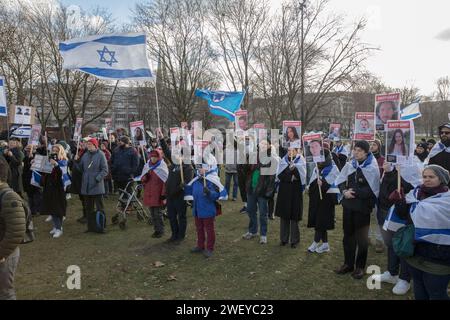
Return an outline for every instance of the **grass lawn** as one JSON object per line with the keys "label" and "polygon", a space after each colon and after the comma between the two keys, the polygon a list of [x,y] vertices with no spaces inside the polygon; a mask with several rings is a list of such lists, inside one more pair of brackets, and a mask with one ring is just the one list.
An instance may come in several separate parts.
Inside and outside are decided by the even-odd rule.
{"label": "grass lawn", "polygon": [[[242,203],[229,201],[223,204],[223,215],[216,220],[216,248],[214,256],[207,261],[202,255],[193,255],[189,251],[195,244],[196,236],[190,209],[188,211],[188,229],[186,242],[176,246],[163,243],[170,235],[169,222],[165,220],[166,234],[163,239],[152,239],[153,227],[138,221],[134,215],[130,217],[127,231],[122,231],[116,226],[109,225],[107,234],[84,234],[85,227],[76,222],[82,210],[77,196],[69,201],[67,219],[64,225],[64,235],[59,239],[52,239],[48,233],[51,229],[51,223],[46,223],[43,216],[35,218],[37,240],[21,247],[21,259],[16,278],[17,296],[21,299],[219,299],[412,299],[411,293],[405,297],[396,297],[391,293],[392,285],[382,284],[381,290],[367,290],[366,280],[353,280],[350,275],[342,276],[335,275],[332,270],[343,262],[342,236],[342,209],[338,209],[336,230],[329,233],[331,252],[323,255],[307,254],[307,248],[313,240],[313,230],[306,229],[306,221],[301,222],[301,245],[296,249],[279,246],[279,220],[269,222],[268,245],[260,245],[257,239],[246,241],[241,239],[248,223],[248,217],[239,213]],[[65,287],[68,275],[66,271],[71,264],[81,267],[81,290],[70,290]],[[384,272],[386,265],[386,254],[376,254],[374,248],[370,247],[368,265],[379,265]],[[115,210],[116,201],[110,197],[106,202],[108,223]],[[156,267],[154,262],[162,262],[164,266]]]}

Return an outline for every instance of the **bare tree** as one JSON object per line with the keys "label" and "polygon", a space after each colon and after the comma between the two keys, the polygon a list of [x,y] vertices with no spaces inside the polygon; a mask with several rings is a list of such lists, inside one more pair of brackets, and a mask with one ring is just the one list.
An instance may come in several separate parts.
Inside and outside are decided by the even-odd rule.
{"label": "bare tree", "polygon": [[158,75],[157,84],[161,109],[167,111],[169,119],[177,122],[193,120],[196,104],[195,89],[202,87],[217,87],[220,83],[220,77],[214,70],[213,66],[216,58],[207,35],[206,25],[204,20],[207,13],[207,8],[204,0],[158,0],[147,3],[136,5],[134,12],[134,21],[137,29],[143,30],[149,34],[148,38],[150,55],[154,61],[158,61]]}

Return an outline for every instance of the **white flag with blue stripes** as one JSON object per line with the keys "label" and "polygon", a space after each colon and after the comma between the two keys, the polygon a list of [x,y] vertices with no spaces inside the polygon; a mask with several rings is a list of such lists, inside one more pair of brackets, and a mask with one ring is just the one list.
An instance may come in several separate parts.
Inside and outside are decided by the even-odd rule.
{"label": "white flag with blue stripes", "polygon": [[422,115],[420,111],[420,98],[414,101],[409,105],[402,109],[400,113],[400,120],[413,120],[422,117]]}
{"label": "white flag with blue stripes", "polygon": [[59,49],[64,61],[63,66],[64,69],[75,69],[95,76],[102,79],[111,80],[139,80],[146,81],[154,79],[148,63],[146,48],[146,35],[143,33],[133,33],[131,34],[121,34],[99,35],[69,40],[70,41],[60,42]]}
{"label": "white flag with blue stripes", "polygon": [[25,139],[29,138],[31,133],[31,127],[30,127],[23,126],[18,128],[13,131],[10,137],[14,138],[18,138]]}
{"label": "white flag with blue stripes", "polygon": [[0,116],[6,117],[8,115],[7,108],[6,92],[5,83],[4,77],[0,76]]}

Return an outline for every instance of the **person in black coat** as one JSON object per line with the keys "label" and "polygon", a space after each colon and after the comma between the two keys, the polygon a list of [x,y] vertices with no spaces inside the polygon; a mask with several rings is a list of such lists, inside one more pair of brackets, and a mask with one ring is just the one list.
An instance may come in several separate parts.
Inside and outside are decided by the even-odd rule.
{"label": "person in black coat", "polygon": [[170,161],[169,170],[169,175],[166,184],[167,207],[171,230],[171,236],[168,242],[175,243],[179,243],[184,240],[186,234],[187,224],[186,212],[187,210],[187,205],[184,199],[184,186],[193,179],[193,169],[190,163],[186,164],[182,164],[183,172],[183,183],[181,179],[181,171],[180,164],[176,164],[172,162],[172,154],[166,142],[161,135],[160,144],[162,148],[165,158]]}
{"label": "person in black coat", "polygon": [[11,188],[18,194],[22,197],[23,189],[23,182],[22,180],[24,153],[20,150],[21,146],[20,141],[13,139],[9,141],[9,149],[4,149],[4,156],[8,163],[10,167],[12,175]]}
{"label": "person in black coat", "polygon": [[[375,159],[369,152],[370,147],[368,141],[359,141],[355,143],[353,151],[354,159],[358,164],[357,170],[348,175],[345,182],[339,184],[339,187],[344,197],[342,201],[343,209],[343,221],[344,237],[343,241],[344,249],[345,263],[338,269],[334,271],[338,274],[344,274],[352,272],[352,277],[356,279],[362,279],[365,274],[365,264],[366,266],[369,241],[370,214],[376,203],[376,195],[372,189],[363,171],[360,166],[364,166],[371,155],[371,163],[365,169],[379,182],[379,169]],[[342,173],[346,174],[346,167],[343,167]],[[354,164],[350,162],[345,166],[353,166]]]}
{"label": "person in black coat", "polygon": [[[327,231],[335,229],[335,206],[337,203],[337,195],[327,193],[331,186],[327,181],[326,178],[328,174],[332,174],[333,168],[337,168],[333,163],[329,150],[325,150],[325,162],[318,164],[320,179],[314,179],[309,187],[309,199],[308,222],[307,228],[315,228],[314,241],[308,249],[309,252],[324,253],[330,251],[328,240],[328,235]],[[322,194],[322,200],[320,197],[319,186]],[[322,245],[318,245],[322,240]]]}
{"label": "person in black coat", "polygon": [[25,157],[23,167],[23,176],[22,174],[24,190],[27,195],[28,203],[30,210],[32,215],[39,215],[41,210],[42,198],[42,193],[40,188],[31,184],[32,176],[32,172],[31,168],[34,157],[35,151],[35,147],[29,144],[25,149]]}
{"label": "person in black coat", "polygon": [[432,164],[441,166],[448,171],[450,171],[450,122],[439,127],[439,132],[441,141],[438,144],[441,150],[436,154],[434,154],[430,155],[430,159],[428,164],[432,165]]}
{"label": "person in black coat", "polygon": [[[279,171],[281,170],[281,166],[288,164],[282,172],[279,172],[277,177],[279,182],[275,216],[280,217],[280,236],[281,246],[286,246],[290,241],[292,249],[296,247],[300,241],[299,221],[301,221],[303,216],[303,191],[306,181],[302,181],[301,175],[297,166],[302,166],[301,171],[302,169],[306,173],[306,166],[304,160],[296,156],[299,152],[295,149],[290,149],[287,156],[285,156],[279,166]],[[302,178],[305,179],[306,175]]]}

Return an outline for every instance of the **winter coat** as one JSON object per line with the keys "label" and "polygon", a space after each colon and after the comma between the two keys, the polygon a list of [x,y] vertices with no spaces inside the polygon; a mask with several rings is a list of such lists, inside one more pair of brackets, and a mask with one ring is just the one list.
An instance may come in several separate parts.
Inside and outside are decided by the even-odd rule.
{"label": "winter coat", "polygon": [[[394,170],[390,172],[385,172],[383,178],[382,182],[380,186],[380,191],[378,201],[378,206],[383,210],[387,211],[395,204],[389,200],[389,197],[393,191],[395,191],[398,187],[398,179],[397,181],[398,175],[397,171],[394,167]],[[410,183],[406,182],[402,177],[401,180],[401,186],[403,189],[405,194],[409,193],[414,187]]]}
{"label": "winter coat", "polygon": [[[26,215],[22,200],[19,195],[12,191],[6,191],[7,193],[3,195],[1,202],[0,221],[0,259],[5,258],[12,254],[21,243],[24,238],[26,229]],[[0,183],[0,193],[10,188],[7,183]],[[4,165],[3,160],[0,165]]]}
{"label": "winter coat", "polygon": [[[181,182],[181,174],[180,165],[178,165],[171,163],[168,168],[170,173],[166,182],[166,193],[168,201],[172,201],[177,200],[184,201],[184,187]],[[183,169],[184,183],[186,184],[190,182],[193,178],[193,169],[191,164],[183,164]],[[164,139],[161,139],[161,145],[163,152],[167,159],[171,159],[171,152],[166,143]]]}
{"label": "winter coat", "polygon": [[219,199],[220,195],[218,188],[211,182],[207,180],[206,185],[210,192],[208,196],[204,194],[204,182],[203,178],[200,178],[191,185],[185,188],[192,188],[193,204],[192,212],[194,217],[201,218],[210,218],[215,217],[217,212],[216,207],[216,201]]}
{"label": "winter coat", "polygon": [[[300,176],[298,171],[295,167],[292,172],[288,166],[283,172],[279,174],[278,179],[280,180],[278,190],[278,196],[277,198],[275,215],[281,218],[289,220],[297,221],[301,221],[303,217],[303,194],[301,185]],[[291,181],[294,176],[295,180]]]}
{"label": "winter coat", "polygon": [[118,147],[114,149],[111,158],[111,173],[114,181],[126,182],[135,177],[135,175],[140,174],[138,171],[139,161],[137,151],[132,147],[126,148]]}
{"label": "winter coat", "polygon": [[376,201],[376,197],[369,185],[369,184],[360,168],[359,167],[356,171],[347,177],[347,181],[339,185],[342,194],[344,190],[353,189],[356,195],[355,199],[342,199],[342,204],[344,208],[348,210],[360,212],[366,214],[370,214],[375,205]]}
{"label": "winter coat", "polygon": [[103,151],[102,151],[105,155],[108,165],[108,174],[105,178],[105,180],[110,180],[112,179],[111,168],[111,154],[109,150],[107,149]]}
{"label": "winter coat", "polygon": [[32,178],[31,161],[32,161],[34,157],[32,156],[25,156],[25,158],[23,164],[23,169],[22,180],[24,188],[24,191],[28,194],[40,193],[40,188],[30,184]]}
{"label": "winter coat", "polygon": [[145,207],[160,207],[164,206],[164,201],[166,197],[165,195],[166,191],[165,188],[165,184],[152,169],[146,174],[142,177],[142,181],[144,188],[144,195],[143,199]]}
{"label": "winter coat", "polygon": [[257,170],[261,170],[263,168],[270,168],[271,164],[270,162],[264,165],[260,163],[256,165],[245,165],[247,170],[246,171],[246,190],[248,194],[254,194],[258,197],[262,197],[268,199],[272,198],[274,194],[275,190],[275,175],[260,175],[255,189],[253,191],[252,182],[252,177],[253,173]]}
{"label": "winter coat", "polygon": [[103,152],[97,149],[94,153],[88,151],[84,153],[79,163],[74,162],[74,166],[82,172],[82,178],[81,195],[101,195],[105,194],[104,179],[108,173],[108,167],[107,163],[106,158]]}
{"label": "winter coat", "polygon": [[53,215],[57,216],[61,218],[65,216],[67,207],[66,194],[64,188],[62,179],[63,173],[60,167],[56,165],[53,169],[51,173],[44,176],[42,176],[41,183],[43,187],[43,199],[41,211],[40,213],[43,215]]}
{"label": "winter coat", "polygon": [[309,187],[309,199],[308,222],[307,228],[314,228],[321,231],[332,230],[335,228],[335,206],[337,202],[337,198],[336,194],[328,194],[327,192],[331,186],[327,182],[322,175],[323,167],[320,170],[322,185],[321,189],[322,193],[322,200],[320,199],[320,195],[317,180],[314,180]]}
{"label": "winter coat", "polygon": [[5,158],[8,162],[11,170],[12,176],[11,187],[15,192],[19,193],[23,193],[23,186],[22,179],[23,167],[22,163],[24,159],[24,154],[17,148],[10,149],[11,153],[12,151],[12,156],[7,156],[6,154]]}

